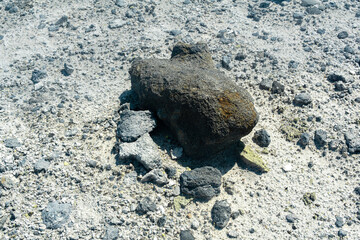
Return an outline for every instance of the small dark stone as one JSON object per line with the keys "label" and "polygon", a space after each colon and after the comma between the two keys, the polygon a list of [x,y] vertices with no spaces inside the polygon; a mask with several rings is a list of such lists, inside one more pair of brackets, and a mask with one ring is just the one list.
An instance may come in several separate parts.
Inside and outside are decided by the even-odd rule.
{"label": "small dark stone", "polygon": [[300,147],[304,148],[309,144],[310,140],[310,135],[307,133],[302,133],[300,136],[300,138],[297,143]]}
{"label": "small dark stone", "polygon": [[232,69],[231,62],[231,57],[229,56],[223,56],[221,62],[222,67],[228,70],[231,70]]}
{"label": "small dark stone", "polygon": [[237,55],[235,56],[235,60],[240,61],[242,61],[246,59],[246,57],[245,53],[241,52],[237,53]]}
{"label": "small dark stone", "polygon": [[344,52],[351,54],[355,54],[355,52],[353,48],[351,46],[347,45],[344,49]]}
{"label": "small dark stone", "polygon": [[335,140],[331,140],[328,145],[329,150],[334,151],[336,151],[339,147],[341,143],[341,141],[339,140],[333,139]]}
{"label": "small dark stone", "polygon": [[216,228],[221,229],[225,227],[229,221],[231,214],[231,208],[229,204],[226,200],[222,200],[220,201],[216,201],[211,211],[211,215],[213,223],[214,224]]}
{"label": "small dark stone", "polygon": [[338,232],[338,236],[342,238],[347,236],[348,233],[344,230],[342,229],[341,228]]}
{"label": "small dark stone", "polygon": [[343,83],[336,82],[335,85],[335,89],[333,90],[338,91],[343,91],[347,90],[347,89]]}
{"label": "small dark stone", "polygon": [[352,131],[350,131],[345,134],[346,145],[347,143],[349,153],[353,154],[358,153],[360,153],[360,138],[359,134],[356,134]]}
{"label": "small dark stone", "polygon": [[279,94],[283,93],[285,89],[284,85],[278,82],[279,81],[274,81],[272,84],[271,92],[274,94]]}
{"label": "small dark stone", "polygon": [[299,63],[293,60],[291,60],[288,65],[288,68],[296,69],[298,67]]}
{"label": "small dark stone", "polygon": [[321,10],[317,7],[308,7],[307,9],[306,7],[306,12],[310,15],[317,15],[321,14]]}
{"label": "small dark stone", "polygon": [[171,167],[167,166],[166,168],[165,166],[165,171],[168,177],[168,178],[172,178],[176,177],[176,173],[177,171],[175,167]]}
{"label": "small dark stone", "polygon": [[335,225],[340,228],[345,225],[344,219],[343,218],[339,216],[335,216],[336,220]]}
{"label": "small dark stone", "polygon": [[37,161],[34,166],[34,171],[35,173],[39,173],[43,171],[46,172],[50,165],[50,162],[47,161],[43,159],[41,159]]}
{"label": "small dark stone", "polygon": [[262,90],[271,90],[273,82],[271,79],[264,79],[260,82],[259,87]]}
{"label": "small dark stone", "polygon": [[[360,187],[355,187],[354,192],[358,195],[360,195]],[[360,215],[360,214],[359,213],[359,215]]]}
{"label": "small dark stone", "polygon": [[341,81],[342,82],[346,82],[345,78],[343,76],[336,74],[332,74],[328,75],[327,79],[329,82],[333,82],[332,83]]}
{"label": "small dark stone", "polygon": [[93,160],[88,160],[87,165],[88,166],[92,168],[95,168],[97,165],[97,161]]}
{"label": "small dark stone", "polygon": [[170,33],[170,35],[175,36],[177,36],[181,34],[181,30],[171,30]]}
{"label": "small dark stone", "polygon": [[255,132],[253,138],[252,137],[253,142],[260,146],[261,147],[268,147],[271,141],[270,136],[265,129],[262,129]]}
{"label": "small dark stone", "polygon": [[190,230],[182,230],[180,233],[180,240],[195,240],[195,239]]}
{"label": "small dark stone", "polygon": [[157,225],[160,227],[164,227],[166,222],[166,216],[163,216],[159,218],[157,222]]}
{"label": "small dark stone", "polygon": [[293,214],[290,214],[286,215],[286,218],[287,222],[292,223],[294,223],[298,218]]}
{"label": "small dark stone", "polygon": [[39,83],[41,79],[43,79],[48,76],[47,75],[46,71],[40,70],[34,70],[32,73],[31,81],[35,84]]}
{"label": "small dark stone", "polygon": [[0,35],[0,40],[3,40],[4,36],[2,35]]}
{"label": "small dark stone", "polygon": [[154,212],[156,209],[156,204],[148,197],[146,197],[140,201],[137,206],[136,211],[139,215],[143,215],[147,213],[148,212]]}
{"label": "small dark stone", "polygon": [[344,39],[348,37],[349,36],[347,32],[345,31],[341,31],[343,32],[338,33],[337,37],[340,39]]}
{"label": "small dark stone", "polygon": [[65,15],[61,17],[55,24],[56,25],[62,25],[68,21],[68,17]]}
{"label": "small dark stone", "polygon": [[307,105],[308,105],[312,102],[311,95],[308,93],[299,93],[301,94],[297,94],[294,99],[293,102],[295,106],[299,106],[301,107]]}
{"label": "small dark stone", "polygon": [[119,7],[126,7],[126,2],[123,0],[116,0],[115,5]]}
{"label": "small dark stone", "polygon": [[184,194],[195,198],[195,199],[207,201],[216,196],[220,194],[221,178],[221,173],[219,170],[209,166],[198,168],[191,171],[187,171],[183,172],[180,176],[180,184],[181,192]]}
{"label": "small dark stone", "polygon": [[317,147],[317,148],[321,148],[326,144],[327,138],[327,132],[323,130],[316,130],[314,136],[314,142]]}

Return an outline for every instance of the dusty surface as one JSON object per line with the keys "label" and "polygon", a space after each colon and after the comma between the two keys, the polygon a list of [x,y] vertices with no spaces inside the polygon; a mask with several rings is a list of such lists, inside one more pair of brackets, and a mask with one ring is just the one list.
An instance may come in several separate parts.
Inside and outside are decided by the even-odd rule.
{"label": "dusty surface", "polygon": [[[239,239],[337,239],[346,234],[346,239],[360,239],[360,197],[354,189],[360,185],[360,167],[359,154],[349,154],[343,135],[351,129],[359,139],[360,86],[359,73],[359,1],[319,1],[317,6],[303,7],[300,1],[252,1],[167,1],[119,1],[118,7],[113,1],[30,1],[14,1],[2,0],[0,4],[0,162],[1,179],[0,204],[2,229],[0,239],[101,239],[110,235],[109,230],[119,229],[118,239],[179,239],[179,230],[190,229],[196,239],[227,239],[229,232],[237,231]],[[256,149],[267,163],[270,171],[260,175],[239,166],[234,156],[225,154],[204,164],[215,165],[223,173],[221,195],[206,203],[193,202],[176,212],[173,206],[175,189],[180,173],[197,165],[185,156],[178,160],[172,160],[167,152],[178,145],[165,130],[157,130],[151,134],[160,147],[163,164],[177,168],[177,178],[163,187],[140,183],[135,176],[147,173],[135,163],[116,161],[116,126],[119,119],[119,96],[126,90],[130,89],[129,68],[134,58],[170,58],[172,46],[178,41],[191,42],[204,41],[209,45],[215,64],[240,86],[246,88],[253,96],[260,119],[254,130],[265,128],[271,137],[271,145],[266,149],[258,147],[251,141],[252,133],[244,139],[245,143]],[[42,218],[42,210],[55,200],[72,205],[69,220],[59,229],[47,229]],[[218,230],[211,224],[211,209],[216,200],[227,199],[233,212],[240,210],[242,214],[235,219],[231,219],[225,228]],[[327,142],[339,139],[340,145],[335,151],[329,150],[328,144],[319,150],[314,143],[314,132],[321,129],[327,132]],[[148,196],[156,202],[157,210],[147,215],[138,215],[135,210],[137,202]],[[258,87],[263,79],[278,81],[286,87],[282,94],[273,94]],[[301,107],[292,105],[294,97],[303,91],[310,93],[312,103]],[[310,143],[303,150],[296,143],[302,132],[310,133]],[[327,80],[327,76],[333,73],[343,76],[346,81],[335,89],[335,84]],[[35,173],[34,166],[41,158],[51,163],[45,172]],[[43,70],[47,75],[35,82],[31,81],[33,70]],[[68,76],[64,75],[64,62],[72,65],[75,71]],[[166,220],[163,226],[158,225],[158,219],[165,216]],[[239,53],[247,57],[241,61],[234,60]],[[290,214],[296,217],[292,224],[286,216]],[[335,224],[337,216],[343,219],[343,224]],[[224,187],[233,188],[233,194],[228,194]],[[310,199],[310,193],[316,193],[315,202]]]}

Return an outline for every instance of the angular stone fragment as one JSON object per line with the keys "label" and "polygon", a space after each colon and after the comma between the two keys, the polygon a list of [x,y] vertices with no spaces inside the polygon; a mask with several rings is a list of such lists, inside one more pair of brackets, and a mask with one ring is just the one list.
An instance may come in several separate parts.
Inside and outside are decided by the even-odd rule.
{"label": "angular stone fragment", "polygon": [[360,153],[360,135],[358,134],[356,134],[352,131],[350,131],[345,134],[346,144],[347,144],[349,153],[353,154],[358,153]]}
{"label": "angular stone fragment", "polygon": [[139,162],[147,169],[152,170],[150,169],[161,168],[162,164],[161,160],[160,153],[157,146],[148,133],[146,133],[136,141],[131,143],[122,143],[119,147],[119,159],[132,158],[136,159]]}
{"label": "angular stone fragment", "polygon": [[244,89],[238,86],[222,72],[215,69],[206,44],[199,43],[195,45],[190,45],[179,42],[174,48],[170,60],[156,59],[138,60],[134,61],[130,70],[132,88],[139,97],[140,108],[154,111],[161,120],[168,125],[188,155],[195,157],[202,157],[220,151],[251,131],[258,121],[258,115],[256,111],[250,94]]}
{"label": "angular stone fragment", "polygon": [[62,227],[69,219],[71,211],[71,205],[69,204],[63,203],[59,203],[56,201],[48,204],[48,205],[42,212],[42,216],[43,222],[46,226],[47,228],[52,229],[56,229]]}
{"label": "angular stone fragment", "polygon": [[166,184],[167,184],[168,180],[166,176],[166,174],[163,170],[159,169],[154,169],[152,170],[146,174],[144,176],[141,180],[142,183],[151,182],[157,185],[162,186]]}
{"label": "angular stone fragment", "polygon": [[253,168],[261,172],[269,172],[270,169],[267,167],[266,163],[262,160],[261,156],[254,151],[248,146],[242,146],[239,148],[243,150],[241,151],[240,152],[240,162],[248,167]]}
{"label": "angular stone fragment", "polygon": [[151,131],[155,128],[156,122],[150,111],[138,111],[126,110],[120,113],[120,120],[117,129],[117,133],[121,141],[128,142],[132,142],[138,139],[142,135]]}
{"label": "angular stone fragment", "polygon": [[209,166],[198,168],[191,171],[186,171],[181,174],[180,179],[180,184],[181,192],[185,195],[192,197],[198,200],[202,200],[207,201],[216,196],[220,194],[221,178],[221,174],[219,170]]}

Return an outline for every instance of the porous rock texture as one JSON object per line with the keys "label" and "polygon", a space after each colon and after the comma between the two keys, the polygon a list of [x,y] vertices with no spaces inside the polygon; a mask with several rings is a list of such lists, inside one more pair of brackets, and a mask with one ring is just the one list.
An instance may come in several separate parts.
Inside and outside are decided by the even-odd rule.
{"label": "porous rock texture", "polygon": [[150,59],[134,61],[130,70],[132,89],[138,94],[141,108],[156,112],[158,117],[168,125],[189,156],[199,157],[220,151],[233,142],[250,133],[258,120],[258,115],[253,104],[253,100],[248,92],[234,83],[222,72],[215,69],[207,45],[202,43],[192,45],[179,43],[173,49],[171,59]]}

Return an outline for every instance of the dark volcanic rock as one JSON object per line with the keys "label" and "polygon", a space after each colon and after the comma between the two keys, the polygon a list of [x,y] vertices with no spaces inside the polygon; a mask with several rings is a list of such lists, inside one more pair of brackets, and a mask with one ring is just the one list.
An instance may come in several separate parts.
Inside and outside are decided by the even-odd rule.
{"label": "dark volcanic rock", "polygon": [[229,221],[231,214],[231,208],[229,204],[226,200],[221,200],[223,201],[216,201],[211,211],[211,215],[213,223],[214,223],[215,227],[221,229],[225,227]]}
{"label": "dark volcanic rock", "polygon": [[190,230],[182,230],[180,233],[180,240],[195,240],[195,239],[192,234]]}
{"label": "dark volcanic rock", "polygon": [[327,140],[327,132],[323,130],[316,130],[314,136],[314,142],[317,147],[317,148],[321,148],[326,144]]}
{"label": "dark volcanic rock", "polygon": [[347,144],[349,153],[353,153],[352,154],[356,153],[360,153],[360,137],[359,135],[354,133],[353,131],[350,131],[345,134],[346,144]]}
{"label": "dark volcanic rock", "polygon": [[136,206],[136,211],[139,215],[143,215],[147,213],[148,212],[154,212],[156,209],[156,204],[148,197],[146,197],[139,202],[137,208]]}
{"label": "dark volcanic rock", "polygon": [[180,179],[180,187],[183,194],[193,197],[199,200],[204,200],[206,201],[220,194],[221,179],[221,175],[220,171],[212,167],[207,166],[205,167],[197,168],[191,171],[186,171],[181,174]]}
{"label": "dark volcanic rock", "polygon": [[271,141],[270,136],[265,129],[262,129],[255,132],[252,140],[258,145],[261,147],[268,147]]}
{"label": "dark volcanic rock", "polygon": [[294,98],[293,102],[295,106],[302,106],[300,107],[307,105],[308,105],[312,102],[311,95],[308,93],[301,93],[297,94]]}
{"label": "dark volcanic rock", "polygon": [[202,157],[220,151],[251,131],[258,121],[258,115],[254,107],[252,98],[246,90],[237,86],[222,72],[214,68],[211,56],[206,44],[199,43],[195,45],[180,43],[174,47],[170,60],[151,59],[134,61],[129,72],[131,76],[132,88],[139,96],[140,109],[148,109],[157,113],[158,117],[168,125],[188,155],[196,157]]}

